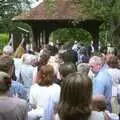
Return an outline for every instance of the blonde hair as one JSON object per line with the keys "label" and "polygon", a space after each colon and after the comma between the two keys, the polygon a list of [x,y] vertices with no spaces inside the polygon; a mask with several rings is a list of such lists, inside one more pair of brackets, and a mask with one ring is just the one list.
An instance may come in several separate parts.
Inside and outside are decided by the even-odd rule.
{"label": "blonde hair", "polygon": [[25,52],[24,48],[21,46],[19,46],[16,50],[14,54],[14,57],[17,58],[21,58],[22,56]]}

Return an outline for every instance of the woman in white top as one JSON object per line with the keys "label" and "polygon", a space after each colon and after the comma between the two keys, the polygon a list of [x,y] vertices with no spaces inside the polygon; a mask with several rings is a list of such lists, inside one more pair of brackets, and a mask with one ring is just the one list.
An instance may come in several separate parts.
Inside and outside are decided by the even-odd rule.
{"label": "woman in white top", "polygon": [[36,120],[37,118],[41,118],[43,115],[44,110],[45,106],[49,99],[49,97],[52,97],[53,101],[57,104],[59,100],[60,92],[60,88],[57,84],[53,84],[53,73],[54,75],[53,67],[50,65],[42,65],[37,75],[37,80],[35,84],[33,85],[32,86],[30,90],[30,104],[31,104],[33,109],[29,112],[28,111],[28,116],[29,120]]}
{"label": "woman in white top", "polygon": [[112,108],[112,112],[118,114],[119,114],[120,110],[120,105],[118,103],[118,93],[120,96],[119,88],[120,90],[120,69],[116,68],[118,67],[118,58],[114,55],[110,54],[106,56],[106,61],[108,65],[109,69],[108,67],[108,72],[112,77],[112,102],[111,100]]}
{"label": "woman in white top", "polygon": [[92,81],[83,73],[79,71],[79,73],[75,72],[68,75],[63,82],[61,88],[60,101],[58,107],[58,113],[55,117],[55,120],[103,120],[105,119],[104,116],[103,112],[92,111],[91,109],[91,105],[92,89]]}

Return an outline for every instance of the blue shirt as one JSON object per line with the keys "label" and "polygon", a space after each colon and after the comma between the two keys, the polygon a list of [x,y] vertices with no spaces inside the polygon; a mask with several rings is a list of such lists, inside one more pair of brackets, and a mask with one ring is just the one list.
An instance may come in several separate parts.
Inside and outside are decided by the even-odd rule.
{"label": "blue shirt", "polygon": [[11,86],[10,89],[10,95],[12,96],[16,96],[23,99],[27,99],[27,94],[26,90],[22,84],[16,81],[12,80]]}
{"label": "blue shirt", "polygon": [[112,91],[112,78],[107,71],[107,67],[106,69],[103,65],[103,69],[102,67],[100,71],[98,72],[100,73],[95,74],[95,76],[94,76],[92,81],[93,85],[93,96],[99,95],[100,94],[104,95],[109,105],[111,103]]}

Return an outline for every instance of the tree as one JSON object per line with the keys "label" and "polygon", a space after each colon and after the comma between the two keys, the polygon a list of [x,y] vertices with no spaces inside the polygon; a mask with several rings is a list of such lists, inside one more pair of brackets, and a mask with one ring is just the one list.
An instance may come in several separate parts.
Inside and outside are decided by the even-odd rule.
{"label": "tree", "polygon": [[70,41],[72,42],[76,40],[76,41],[81,42],[83,42],[87,44],[91,44],[90,43],[92,39],[92,36],[90,35],[91,34],[86,31],[82,29],[78,28],[67,28],[69,29],[65,28],[63,29],[59,29],[53,32],[52,37],[53,37],[53,41],[55,44],[56,40],[59,40],[60,43],[64,43],[69,40]]}
{"label": "tree", "polygon": [[13,17],[21,13],[22,12],[30,9],[30,2],[27,0],[0,0],[0,28],[3,28],[1,29],[0,30],[0,32],[10,32],[14,29],[14,25],[11,20]]}
{"label": "tree", "polygon": [[[103,21],[103,25],[100,28],[100,38],[102,43],[106,44],[106,42],[108,42],[112,44],[112,45],[118,47],[116,48],[120,48],[120,41],[119,43],[120,39],[120,1],[118,0],[70,0],[73,2],[80,12],[79,11],[77,15],[75,16],[77,16],[75,21],[74,22],[73,20],[74,24],[80,20],[82,20],[78,18],[81,18],[81,10],[87,15],[89,16],[90,15],[95,17],[93,18]],[[49,2],[48,3],[52,2],[52,0],[45,0]],[[76,31],[75,32],[76,34]],[[66,37],[66,34],[65,35]]]}
{"label": "tree", "polygon": [[94,17],[95,16],[96,19],[104,21],[102,26],[100,30],[102,30],[100,31],[104,33],[102,34],[104,37],[104,42],[107,38],[107,41],[118,48],[120,48],[120,34],[119,30],[120,26],[120,1],[118,0],[73,0],[78,2],[76,3],[80,6],[82,5],[84,9],[87,13],[88,10],[90,14],[91,13]]}

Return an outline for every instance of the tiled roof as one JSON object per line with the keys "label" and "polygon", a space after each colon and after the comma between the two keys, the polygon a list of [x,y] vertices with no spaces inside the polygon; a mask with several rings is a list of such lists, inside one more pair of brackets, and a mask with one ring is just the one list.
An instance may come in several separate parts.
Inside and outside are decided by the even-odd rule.
{"label": "tiled roof", "polygon": [[29,12],[25,12],[13,18],[13,20],[65,20],[72,19],[70,20],[76,19],[79,15],[79,19],[80,21],[88,19],[92,19],[92,15],[91,17],[89,13],[84,10],[82,6],[78,5],[78,3],[71,2],[71,0],[53,0],[55,1],[48,4],[47,2],[43,2],[36,7],[31,9]]}

